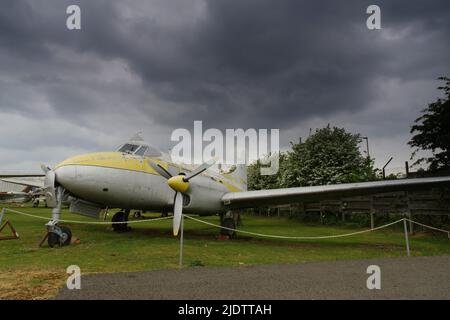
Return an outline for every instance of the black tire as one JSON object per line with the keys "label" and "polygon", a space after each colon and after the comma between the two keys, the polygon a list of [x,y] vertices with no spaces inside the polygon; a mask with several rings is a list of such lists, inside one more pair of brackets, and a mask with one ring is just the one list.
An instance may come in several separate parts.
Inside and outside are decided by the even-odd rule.
{"label": "black tire", "polygon": [[59,235],[53,232],[51,232],[48,234],[48,238],[47,240],[49,247],[53,248],[61,246],[60,239]]}
{"label": "black tire", "polygon": [[[224,227],[232,229],[236,229],[236,224],[233,218],[229,217],[228,218],[224,218],[221,224]],[[231,230],[225,229],[221,229],[221,235],[229,236],[230,238],[234,238],[236,233],[236,232]]]}
{"label": "black tire", "polygon": [[135,211],[137,212],[134,212],[133,216],[135,219],[139,219],[143,216],[142,215],[140,211]]}
{"label": "black tire", "polygon": [[60,227],[60,228],[63,234],[65,234],[65,241],[63,242],[63,246],[66,246],[71,244],[72,234],[71,229],[67,227],[63,226]]}
{"label": "black tire", "polygon": [[[127,215],[122,211],[118,211],[112,218],[112,222],[120,222],[127,221],[128,219]],[[113,223],[112,226],[112,227],[115,232],[124,232],[128,230],[128,225],[127,223],[123,223],[117,224],[118,223]]]}
{"label": "black tire", "polygon": [[70,228],[62,226],[60,227],[59,227],[64,235],[65,240],[61,243],[61,238],[57,233],[51,232],[49,233],[48,238],[48,245],[52,248],[69,245],[71,242],[72,234]]}

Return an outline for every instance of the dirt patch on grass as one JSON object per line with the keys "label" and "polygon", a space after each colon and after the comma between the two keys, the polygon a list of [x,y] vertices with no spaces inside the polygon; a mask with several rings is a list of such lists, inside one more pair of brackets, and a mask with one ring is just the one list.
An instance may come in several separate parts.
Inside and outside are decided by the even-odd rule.
{"label": "dirt patch on grass", "polygon": [[67,274],[60,272],[27,270],[29,271],[16,271],[9,270],[0,272],[0,300],[10,300],[14,299],[25,300],[39,300],[51,298],[57,293],[58,288],[62,286],[67,276]]}

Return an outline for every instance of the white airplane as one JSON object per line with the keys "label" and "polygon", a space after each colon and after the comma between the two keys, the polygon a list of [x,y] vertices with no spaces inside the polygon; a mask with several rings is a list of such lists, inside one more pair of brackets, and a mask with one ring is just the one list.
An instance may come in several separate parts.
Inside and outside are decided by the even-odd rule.
{"label": "white airplane", "polygon": [[40,190],[32,187],[23,185],[23,187],[24,187],[22,191],[0,191],[0,204],[22,204],[38,198],[41,194]]}
{"label": "white airplane", "polygon": [[[70,197],[70,212],[99,218],[100,211],[106,208],[110,209],[117,208],[122,209],[111,218],[113,222],[127,222],[130,210],[154,211],[165,213],[170,211],[174,212],[173,225],[173,234],[178,235],[182,212],[197,214],[220,214],[222,226],[234,229],[236,225],[231,215],[232,210],[270,205],[330,199],[344,197],[445,186],[450,186],[450,177],[440,177],[369,182],[253,191],[247,191],[246,166],[236,166],[228,172],[215,172],[209,169],[215,162],[210,161],[196,168],[172,162],[169,156],[147,144],[138,135],[114,152],[104,152],[81,155],[64,160],[53,169],[43,166],[44,173],[32,176],[40,176],[42,180],[27,184],[44,189],[48,207],[53,207],[52,218],[46,225],[49,233],[48,242],[51,247],[70,244],[71,230],[58,224],[60,218],[62,203]],[[0,179],[8,182],[25,183],[20,177],[8,175],[0,175]],[[112,224],[115,231],[123,231],[128,227],[124,224]]]}

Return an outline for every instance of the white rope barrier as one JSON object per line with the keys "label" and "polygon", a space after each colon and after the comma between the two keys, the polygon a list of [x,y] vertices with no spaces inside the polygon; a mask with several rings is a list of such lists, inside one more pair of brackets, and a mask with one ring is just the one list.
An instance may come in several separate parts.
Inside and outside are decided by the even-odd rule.
{"label": "white rope barrier", "polygon": [[447,234],[449,239],[450,239],[450,231],[449,231],[442,229],[441,229],[427,225],[420,223],[410,219],[404,218],[408,221],[417,225],[437,231],[439,231]]}
{"label": "white rope barrier", "polygon": [[[165,217],[149,219],[142,220],[128,221],[119,221],[115,222],[109,221],[88,221],[70,220],[58,219],[59,222],[67,223],[80,224],[91,224],[100,225],[123,224],[135,224],[139,223],[150,222],[172,219],[174,217],[170,216],[169,217]],[[48,221],[52,219],[50,218],[44,217],[22,212],[7,208],[4,208],[5,212],[11,212],[20,215],[27,216],[32,218],[44,220]]]}
{"label": "white rope barrier", "polygon": [[[375,228],[355,232],[336,235],[324,236],[289,236],[265,234],[230,228],[222,226],[199,219],[193,217],[189,215],[183,215],[187,218],[200,223],[214,227],[244,234],[262,237],[284,239],[303,240],[326,239],[339,238],[372,232],[391,226],[403,221],[408,221],[426,228],[446,233],[450,240],[450,231],[445,230],[420,223],[410,219],[404,218],[395,221]],[[133,224],[158,221],[173,219],[173,215],[168,217],[163,217],[150,219],[126,221],[119,221],[115,222],[109,221],[89,221],[71,220],[59,219],[58,221],[63,223],[84,224],[100,225],[123,224]],[[3,208],[2,213],[11,212],[16,214],[38,219],[49,221],[51,218],[31,214],[7,208]]]}
{"label": "white rope barrier", "polygon": [[385,228],[403,221],[406,219],[400,219],[391,223],[381,226],[376,228],[349,233],[337,235],[323,236],[284,236],[264,234],[247,231],[241,230],[225,227],[192,217],[193,216],[185,215],[185,217],[194,221],[215,227],[232,231],[256,236],[271,238],[287,239],[304,240],[324,239],[337,238],[351,236],[375,231],[380,229]]}

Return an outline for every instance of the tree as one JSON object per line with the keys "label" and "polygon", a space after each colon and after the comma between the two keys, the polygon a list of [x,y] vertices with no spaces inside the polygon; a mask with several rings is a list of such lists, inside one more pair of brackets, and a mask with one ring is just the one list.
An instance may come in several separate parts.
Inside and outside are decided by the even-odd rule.
{"label": "tree", "polygon": [[430,171],[450,168],[450,79],[446,77],[440,77],[439,80],[445,81],[445,85],[437,88],[444,91],[445,99],[438,98],[436,102],[430,103],[426,109],[422,110],[422,115],[413,122],[415,123],[411,128],[410,133],[414,135],[408,143],[412,147],[416,148],[411,157],[412,160],[419,150],[428,150],[432,152],[432,156],[419,158],[414,164],[427,163]]}
{"label": "tree", "polygon": [[362,155],[358,146],[361,141],[361,136],[347,132],[342,128],[331,127],[329,126],[318,130],[303,143],[291,144],[293,150],[280,154],[280,169],[277,175],[269,176],[262,176],[259,169],[261,165],[259,161],[248,167],[248,188],[253,190],[318,185],[368,181],[377,179],[376,171],[374,169],[372,160]]}
{"label": "tree", "polygon": [[[247,174],[248,186],[248,190],[260,190],[280,188],[280,171],[273,175],[261,175],[261,167],[263,166],[260,160],[257,160],[256,162],[248,166]],[[281,153],[278,154],[279,160],[279,164],[281,168],[283,162],[284,162],[287,154]]]}
{"label": "tree", "polygon": [[318,130],[303,143],[293,144],[291,152],[288,152],[287,159],[282,164],[280,186],[287,187],[307,186],[367,181],[378,179],[374,169],[372,160],[362,155],[359,149],[361,138],[359,134],[353,134],[348,132],[343,128],[332,127],[328,126]]}

